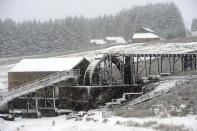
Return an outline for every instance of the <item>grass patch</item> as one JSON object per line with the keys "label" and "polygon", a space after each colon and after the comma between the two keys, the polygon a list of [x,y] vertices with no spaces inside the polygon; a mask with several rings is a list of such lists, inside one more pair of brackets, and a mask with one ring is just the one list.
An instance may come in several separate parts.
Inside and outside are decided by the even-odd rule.
{"label": "grass patch", "polygon": [[135,109],[133,110],[118,110],[114,111],[114,114],[117,116],[128,118],[133,117],[141,118],[150,117],[156,116],[155,112],[151,110],[139,110]]}
{"label": "grass patch", "polygon": [[94,119],[95,118],[86,117],[86,121],[93,121]]}
{"label": "grass patch", "polygon": [[108,119],[104,119],[103,122],[103,123],[107,123],[108,121]]}
{"label": "grass patch", "polygon": [[136,122],[129,120],[131,121],[127,121],[126,124],[126,126],[131,127],[142,127],[142,125],[140,123]]}
{"label": "grass patch", "polygon": [[142,126],[142,127],[146,128],[151,127],[154,125],[155,125],[159,124],[155,121],[147,121],[149,122],[144,122]]}
{"label": "grass patch", "polygon": [[82,121],[83,120],[82,117],[77,117],[76,116],[75,121]]}
{"label": "grass patch", "polygon": [[185,125],[170,125],[164,124],[160,124],[157,126],[153,128],[159,131],[194,131],[191,129],[189,129],[184,126]]}

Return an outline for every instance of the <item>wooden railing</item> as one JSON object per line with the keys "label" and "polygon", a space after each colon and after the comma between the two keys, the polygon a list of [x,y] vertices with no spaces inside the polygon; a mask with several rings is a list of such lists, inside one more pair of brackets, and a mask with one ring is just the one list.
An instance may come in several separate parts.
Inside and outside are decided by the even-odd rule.
{"label": "wooden railing", "polygon": [[70,78],[77,78],[80,74],[80,70],[76,69],[77,70],[64,71],[55,73],[48,76],[25,84],[9,90],[8,92],[0,92],[0,106],[9,101],[15,98],[32,92],[54,84],[67,79]]}

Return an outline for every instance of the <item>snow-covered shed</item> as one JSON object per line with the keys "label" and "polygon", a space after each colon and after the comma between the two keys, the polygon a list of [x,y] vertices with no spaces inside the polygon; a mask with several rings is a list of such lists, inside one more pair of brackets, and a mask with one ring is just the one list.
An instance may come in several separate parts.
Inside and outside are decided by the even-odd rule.
{"label": "snow-covered shed", "polygon": [[102,39],[101,39],[91,39],[90,42],[90,44],[99,45],[104,45],[108,43],[104,40]]}
{"label": "snow-covered shed", "polygon": [[144,43],[153,41],[157,41],[160,40],[160,37],[152,30],[148,28],[143,28],[145,27],[141,28],[140,28],[136,30],[134,34],[132,39],[132,43]]}
{"label": "snow-covered shed", "polygon": [[22,60],[11,69],[8,73],[8,89],[13,88],[31,81],[36,80],[54,73],[64,71],[69,71],[72,69],[80,69],[81,76],[84,75],[86,69],[89,64],[89,61],[86,59],[82,57],[75,57],[73,58],[51,58],[33,59],[24,59]]}
{"label": "snow-covered shed", "polygon": [[105,41],[106,39],[107,43],[112,44],[126,44],[127,43],[125,39],[122,37],[105,37]]}

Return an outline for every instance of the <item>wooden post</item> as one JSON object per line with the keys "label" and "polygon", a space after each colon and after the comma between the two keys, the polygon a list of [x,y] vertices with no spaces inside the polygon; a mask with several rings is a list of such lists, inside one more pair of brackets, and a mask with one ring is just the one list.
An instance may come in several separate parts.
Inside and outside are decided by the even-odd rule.
{"label": "wooden post", "polygon": [[160,70],[159,59],[157,55],[157,60],[158,68],[158,72],[160,75]]}
{"label": "wooden post", "polygon": [[139,57],[137,55],[137,65],[136,69],[137,67],[136,72],[137,80],[138,78],[139,73],[138,75],[139,72],[138,69],[139,71]]}
{"label": "wooden post", "polygon": [[110,54],[110,61],[109,59],[110,67],[109,66],[110,69],[110,85],[112,85],[112,54]]}
{"label": "wooden post", "polygon": [[175,56],[173,56],[173,73],[175,70]]}
{"label": "wooden post", "polygon": [[149,75],[151,75],[151,63],[152,65],[151,61],[151,57],[150,55],[149,66]]}
{"label": "wooden post", "polygon": [[55,95],[55,91],[54,87],[52,87],[53,99],[53,104],[54,110],[56,108]]}
{"label": "wooden post", "polygon": [[196,59],[196,54],[194,57],[194,68],[196,69],[197,68]]}
{"label": "wooden post", "polygon": [[161,56],[161,70],[159,71],[163,72],[163,56]]}
{"label": "wooden post", "polygon": [[135,67],[134,56],[132,56],[134,55],[130,56],[131,68],[132,80],[130,80],[134,83],[132,84],[135,84]]}
{"label": "wooden post", "polygon": [[28,96],[28,100],[27,105],[28,103],[27,107],[29,112],[30,106],[29,95]]}
{"label": "wooden post", "polygon": [[181,59],[182,71],[184,70],[184,61],[183,63],[184,59],[183,61],[183,56],[181,56]]}
{"label": "wooden post", "polygon": [[147,68],[146,57],[145,55],[144,57],[145,65],[146,77],[148,76]]}
{"label": "wooden post", "polygon": [[38,100],[36,92],[35,94],[35,105],[37,116],[38,117],[39,117],[38,108]]}
{"label": "wooden post", "polygon": [[169,56],[169,61],[170,73],[172,72],[171,65],[171,60],[169,55],[168,58]]}
{"label": "wooden post", "polygon": [[124,79],[125,75],[125,70],[124,66],[125,62],[124,64],[125,59],[125,55],[124,52],[122,58],[123,56],[123,61],[122,63],[119,57],[120,68],[121,66],[122,68],[122,83],[124,86],[125,82],[125,77]]}

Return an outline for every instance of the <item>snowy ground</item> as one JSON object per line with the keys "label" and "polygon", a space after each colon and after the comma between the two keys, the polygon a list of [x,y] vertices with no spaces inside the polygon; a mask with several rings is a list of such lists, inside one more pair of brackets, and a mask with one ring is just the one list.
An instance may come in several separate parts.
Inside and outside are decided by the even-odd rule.
{"label": "snowy ground", "polygon": [[[138,119],[140,118],[123,118],[114,116],[109,118],[107,123],[103,123],[103,118],[101,118],[101,113],[93,116],[99,122],[92,122],[94,121],[87,122],[84,117],[82,121],[66,120],[65,116],[54,117],[50,118],[30,119],[17,119],[13,122],[5,121],[0,119],[0,131],[14,131],[18,130],[25,131],[49,131],[47,130],[54,131],[93,131],[91,130],[98,131],[102,130],[127,131],[150,131],[154,130],[153,127],[146,128],[140,127],[129,127],[125,125],[116,125],[115,123],[118,121],[122,122],[133,121],[142,124],[149,121],[155,121],[159,124],[176,125],[185,125],[185,127],[193,129],[195,131],[197,130],[197,116],[178,117],[158,118],[160,117]],[[100,53],[113,52],[118,53],[116,52],[123,53],[184,53],[193,51],[197,51],[197,41],[192,43],[164,43],[150,44],[144,43],[138,44],[124,45],[116,46],[100,50],[84,52],[75,54],[66,55],[58,56],[59,58],[74,57],[86,57],[89,61],[93,60],[96,54]],[[7,73],[14,65],[9,65],[5,66],[0,67],[0,89],[7,89],[6,79],[1,76],[5,76]],[[55,121],[55,126],[52,126],[52,121]]]}
{"label": "snowy ground", "polygon": [[[111,130],[116,131],[154,131],[156,127],[162,124],[170,126],[183,126],[188,129],[195,131],[197,130],[197,116],[175,117],[170,117],[162,118],[158,117],[138,118],[125,118],[113,116],[107,118],[106,117],[107,121],[106,123],[103,122],[105,118],[102,118],[101,112],[97,112],[95,116],[88,116],[95,119],[93,120],[87,121],[85,116],[81,121],[75,121],[74,119],[68,120],[67,120],[65,115],[61,116],[48,118],[32,119],[24,119],[20,118],[16,119],[17,120],[13,122],[9,121],[0,120],[0,130],[3,131],[55,131],[107,131]],[[157,122],[153,125],[145,126],[143,124],[148,122]],[[122,123],[126,123],[124,124],[117,124],[117,122]]]}

